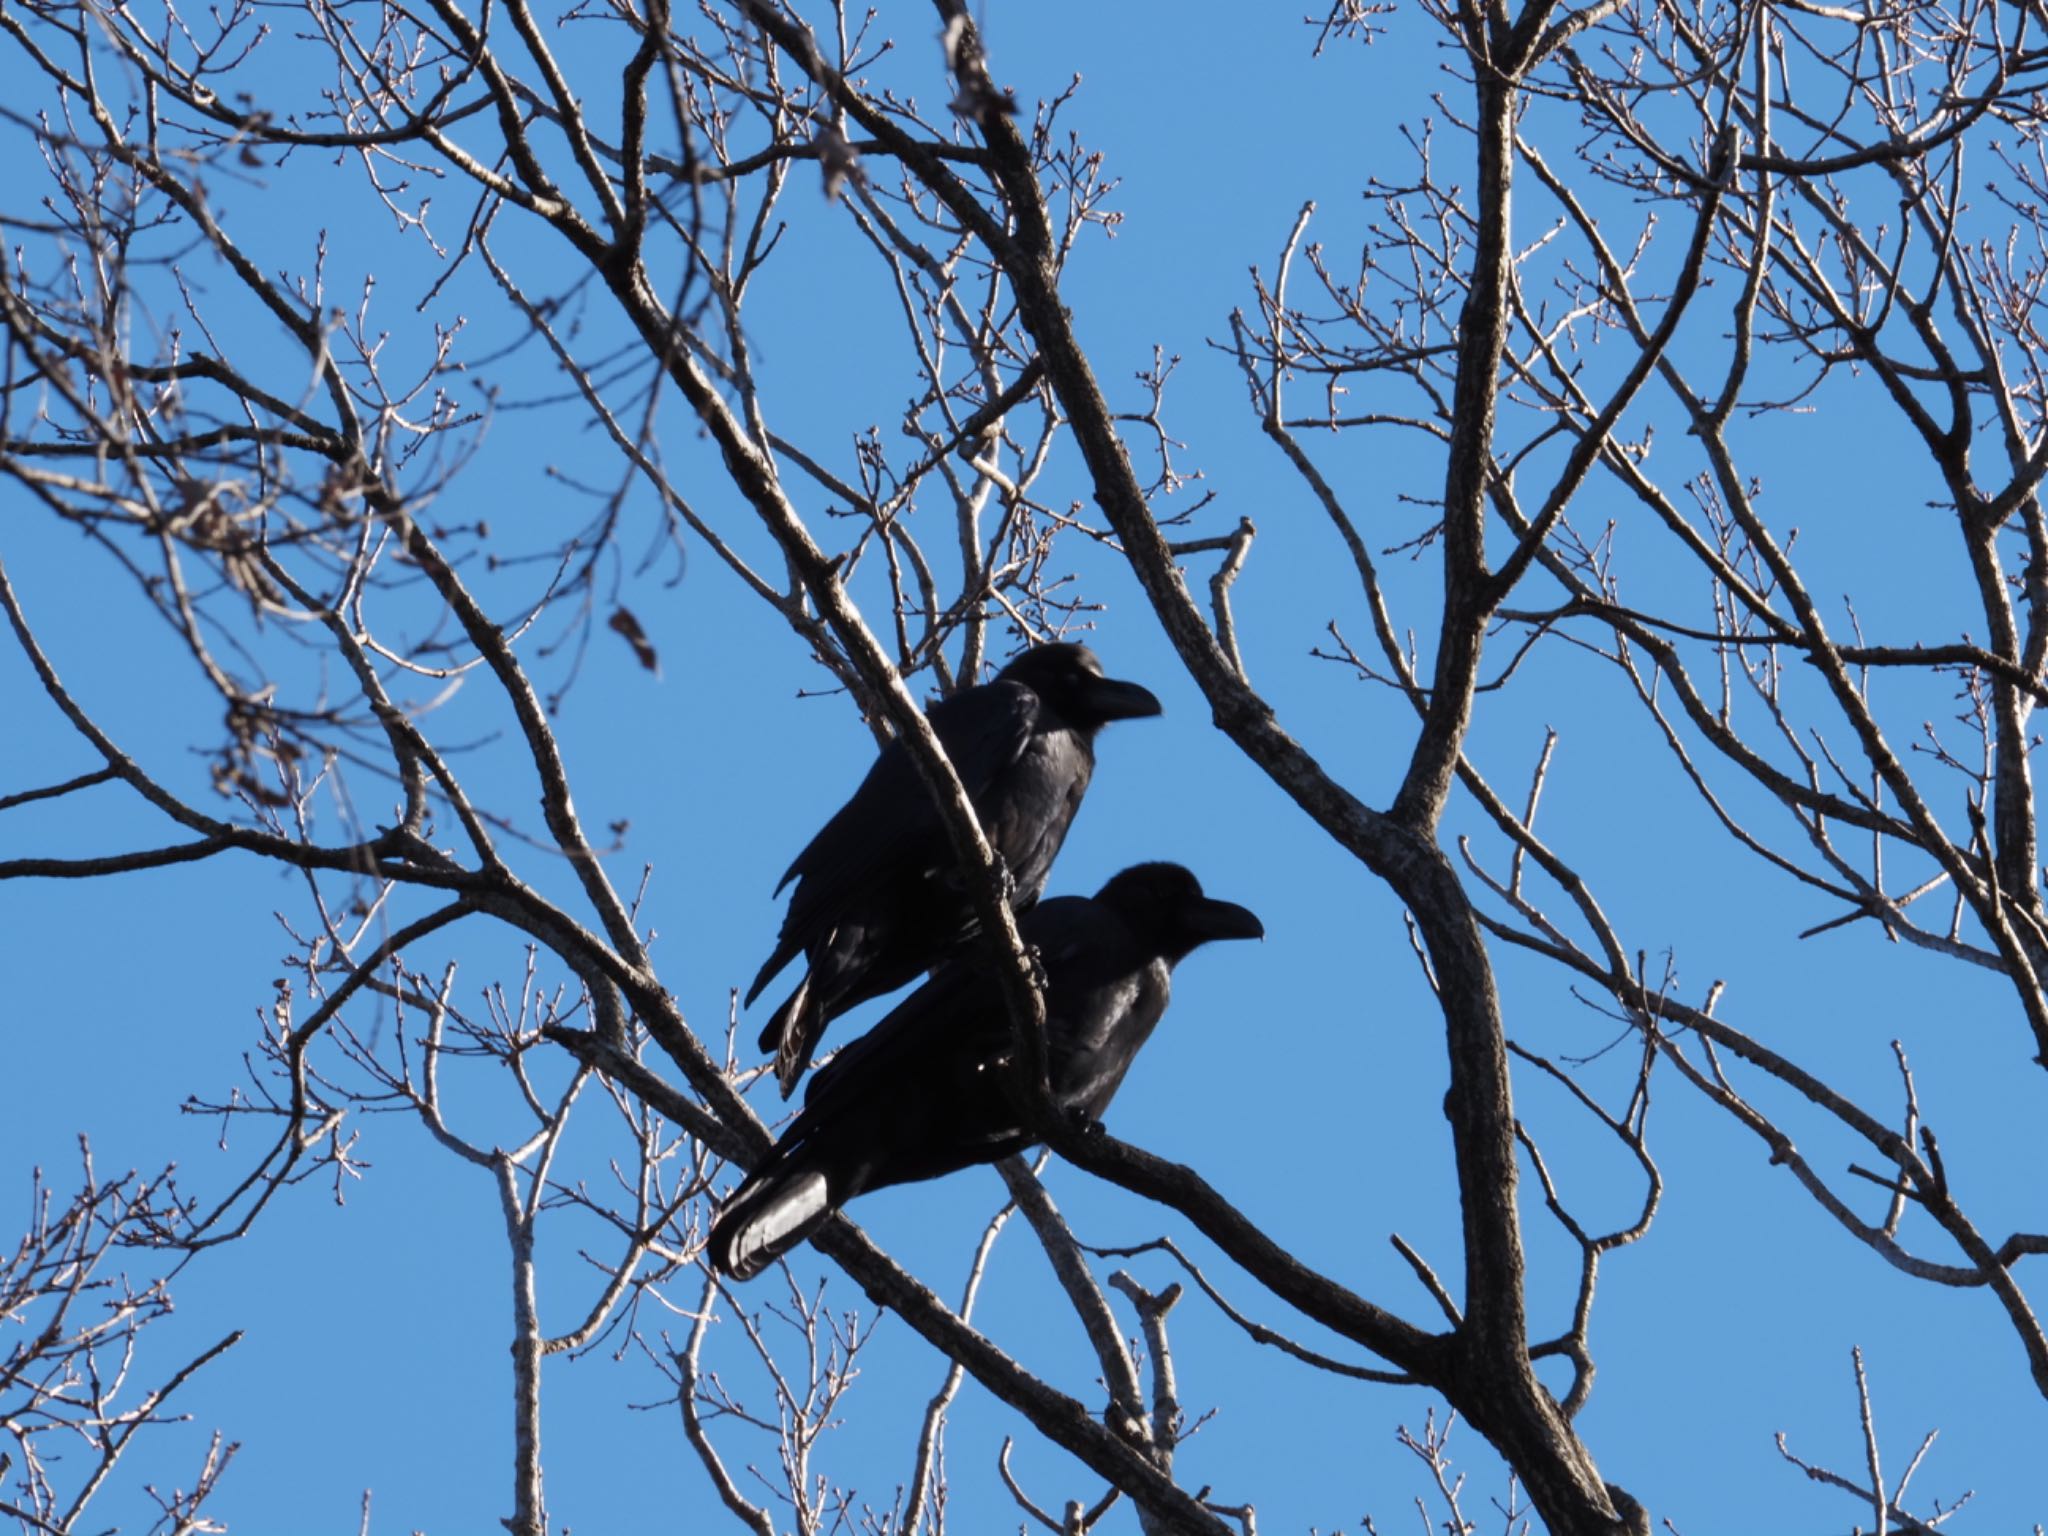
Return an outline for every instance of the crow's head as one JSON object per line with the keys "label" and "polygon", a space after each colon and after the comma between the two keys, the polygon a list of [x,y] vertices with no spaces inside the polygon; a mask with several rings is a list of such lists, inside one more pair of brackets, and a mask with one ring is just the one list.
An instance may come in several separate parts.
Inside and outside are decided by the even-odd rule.
{"label": "crow's head", "polygon": [[1263,924],[1253,912],[1236,904],[1206,897],[1196,877],[1183,866],[1167,861],[1133,865],[1114,876],[1096,895],[1095,900],[1111,908],[1155,955],[1173,964],[1210,939],[1264,938]]}
{"label": "crow's head", "polygon": [[1091,733],[1109,721],[1161,714],[1161,704],[1151,692],[1138,684],[1106,677],[1098,659],[1088,647],[1064,641],[1037,646],[1017,656],[1002,669],[998,680],[1017,682],[1031,689],[1058,715],[1076,729]]}

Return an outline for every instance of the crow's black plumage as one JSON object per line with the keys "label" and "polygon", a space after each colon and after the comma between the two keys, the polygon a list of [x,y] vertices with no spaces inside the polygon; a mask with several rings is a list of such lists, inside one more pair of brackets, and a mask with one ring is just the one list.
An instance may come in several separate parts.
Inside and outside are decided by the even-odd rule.
{"label": "crow's black plumage", "polygon": [[[725,1205],[711,1230],[710,1254],[721,1271],[745,1280],[803,1240],[845,1202],[869,1189],[934,1177],[1022,1149],[1035,1139],[1020,1122],[1014,1082],[1015,1040],[995,979],[979,957],[967,954],[951,961],[872,1029],[820,1069],[807,1088],[805,1106],[768,1156]],[[1099,1119],[1168,1004],[1172,966],[1206,940],[1263,936],[1259,919],[1244,907],[1205,897],[1194,875],[1177,864],[1148,862],[1118,873],[1094,898],[1060,897],[1044,901],[1020,918],[1020,932],[1037,951],[1045,972],[1046,1043],[1051,1087],[1061,1111],[1082,1122]]]}
{"label": "crow's black plumage", "polygon": [[[761,1032],[760,1049],[774,1052],[781,1091],[788,1097],[829,1021],[860,1003],[905,985],[974,933],[971,910],[942,821],[901,742],[886,746],[854,794],[797,856],[776,891],[796,882],[776,947],[746,994],[750,1006],[774,975],[801,953],[807,974]],[[1112,720],[1160,713],[1158,699],[1137,684],[1106,678],[1092,651],[1074,643],[1041,644],[1011,660],[991,683],[964,690],[932,707],[930,721],[1014,883],[1013,906],[1022,911],[1036,900],[1090,781],[1095,731]]]}

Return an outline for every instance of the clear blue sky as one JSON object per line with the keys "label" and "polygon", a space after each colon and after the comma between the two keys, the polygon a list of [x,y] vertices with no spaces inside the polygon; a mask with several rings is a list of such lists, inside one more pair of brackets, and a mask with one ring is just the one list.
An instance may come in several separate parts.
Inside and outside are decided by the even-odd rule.
{"label": "clear blue sky", "polygon": [[[1426,16],[1397,8],[1379,41],[1308,59],[1314,29],[1238,6],[991,6],[993,73],[1028,102],[1084,77],[1063,121],[1106,154],[1121,222],[1076,258],[1065,291],[1104,383],[1130,406],[1155,344],[1185,359],[1168,397],[1171,426],[1215,497],[1199,533],[1255,518],[1261,531],[1237,597],[1248,667],[1289,725],[1368,801],[1384,802],[1413,734],[1405,704],[1307,656],[1332,618],[1362,643],[1368,628],[1336,542],[1251,417],[1234,363],[1210,347],[1308,198],[1333,253],[1356,249],[1367,179],[1408,173],[1401,136],[1458,91]],[[1205,950],[1183,967],[1176,1004],[1108,1118],[1118,1135],[1192,1164],[1305,1258],[1420,1322],[1434,1312],[1387,1241],[1397,1231],[1458,1283],[1440,1026],[1388,892],[1328,844],[1213,731],[1126,572],[1075,542],[1066,556],[1106,607],[1093,638],[1111,671],[1153,686],[1167,716],[1116,727],[1051,890],[1087,891],[1129,861],[1171,856],[1265,918],[1267,942]],[[2011,1532],[2048,1515],[2035,1465],[2048,1421],[1990,1297],[1907,1280],[1826,1223],[1747,1133],[1666,1077],[1652,1119],[1667,1199],[1649,1239],[1609,1261],[1593,1331],[1601,1376],[1581,1426],[1602,1470],[1683,1532],[1839,1529],[1858,1511],[1778,1460],[1771,1437],[1846,1472],[1861,1465],[1849,1350],[1864,1347],[1892,1475],[1929,1429],[1943,1431],[1915,1489],[1977,1501],[1950,1529]],[[363,1180],[291,1191],[246,1240],[190,1267],[145,1376],[237,1327],[249,1337],[182,1394],[193,1424],[145,1449],[103,1519],[145,1527],[139,1474],[175,1482],[215,1425],[243,1448],[213,1512],[236,1530],[353,1531],[368,1487],[374,1531],[478,1532],[509,1511],[505,1253],[493,1187],[399,1116],[362,1122]],[[1548,725],[1562,733],[1543,826],[1588,875],[1631,946],[1673,954],[1688,1001],[1725,978],[1724,1013],[1881,1107],[1893,1103],[1889,1040],[1909,1042],[1928,1114],[1994,1234],[2040,1221],[2040,1074],[1997,979],[1884,942],[1867,924],[1802,944],[1793,935],[1833,914],[1727,845],[1597,664],[1557,646],[1481,707],[1473,754],[1505,786],[1521,786]],[[557,722],[586,824],[631,823],[616,882],[654,866],[646,911],[665,982],[708,1037],[773,940],[780,870],[861,773],[872,744],[845,699],[797,699],[823,682],[796,639],[701,550],[674,586],[643,578],[627,594],[665,663],[655,679],[604,633]],[[235,1086],[304,892],[293,876],[234,858],[110,882],[0,886],[10,1113],[0,1124],[0,1209],[22,1212],[35,1163],[63,1188],[84,1132],[105,1170],[175,1161],[193,1193],[226,1188],[253,1146],[179,1110]],[[1179,1481],[1258,1508],[1265,1532],[1400,1529],[1428,1479],[1393,1434],[1423,1421],[1427,1395],[1316,1376],[1286,1364],[1192,1296],[1173,1316],[1183,1403],[1218,1413],[1183,1450]],[[1951,639],[1961,575],[1919,475],[1865,398],[1823,397],[1818,415],[1746,428],[1772,506],[1801,506],[1802,552],[1892,638]],[[215,707],[100,553],[7,492],[0,550],[49,651],[88,707],[150,767],[202,798]],[[786,202],[792,241],[754,300],[755,345],[779,430],[834,452],[870,422],[891,433],[907,387],[887,293],[802,170]],[[652,1367],[634,1350],[550,1362],[545,1387],[549,1506],[557,1524],[588,1532],[709,1527],[724,1519]],[[272,264],[301,260],[327,227],[333,302],[350,304],[367,269],[396,349],[422,346],[412,306],[432,271],[340,171],[309,155],[220,193]],[[435,511],[543,543],[563,496],[541,473],[610,477],[603,442],[559,411],[501,414]],[[910,1471],[910,1431],[946,1364],[893,1319],[877,1330],[818,1469],[880,1508]],[[999,1245],[977,1316],[1004,1347],[1084,1402],[1102,1397],[1084,1341],[1027,1232],[1014,1225]],[[1046,1508],[1100,1489],[969,1382],[948,1429],[956,1529],[1008,1529],[1018,1518],[992,1471],[1004,1435],[1023,1438],[1011,1466]],[[954,1295],[1001,1182],[980,1171],[863,1200],[851,1214],[942,1294]],[[1442,467],[1414,445],[1390,438],[1331,445],[1329,462],[1380,548],[1419,532]],[[1635,1176],[1559,1091],[1524,1077],[1520,1112],[1592,1220],[1633,1209]],[[89,769],[12,646],[0,646],[0,793]],[[1551,971],[1507,950],[1497,954],[1513,1037],[1550,1057],[1589,1054],[1618,1031]],[[104,788],[68,806],[0,817],[0,854],[106,851],[164,838],[167,827]],[[1085,1241],[1113,1244],[1184,1231],[1179,1220],[1055,1165],[1047,1183]],[[583,1315],[607,1240],[564,1220],[541,1296],[551,1330]],[[1574,1269],[1530,1182],[1523,1187],[1537,1330],[1563,1324]],[[415,957],[461,961],[459,996],[519,975],[518,948],[474,924]],[[532,789],[506,742],[485,740],[460,768],[486,797],[528,813]],[[928,10],[910,6],[882,18],[933,103],[944,91]],[[1475,1434],[1458,1435],[1468,1514],[1490,1529],[1503,1475]],[[1597,484],[1574,520],[1650,555],[1637,513]],[[668,416],[675,462],[700,465],[706,515],[744,527],[677,408]],[[1251,1315],[1352,1359],[1216,1261],[1209,1271]],[[448,740],[503,728],[498,703],[474,682],[437,719]],[[1386,562],[1402,615],[1433,624],[1431,559]],[[481,1140],[507,1121],[503,1084],[463,1081],[461,1106]],[[512,334],[479,283],[465,346],[482,357]],[[0,49],[0,89],[19,109],[34,90],[20,57]],[[729,1322],[711,1351],[761,1401]],[[1820,1135],[1802,1145],[1831,1176],[1855,1151]],[[1610,1095],[1626,1082],[1628,1048],[1586,1071]],[[870,1316],[864,1297],[834,1274],[826,1304]],[[768,1443],[728,1434],[731,1462],[773,1456]],[[1177,1276],[1152,1257],[1132,1266],[1155,1289]],[[1088,495],[1070,454],[1056,472],[1071,498]],[[1485,830],[1461,801],[1444,835]],[[550,889],[561,875],[537,854],[524,867]]]}

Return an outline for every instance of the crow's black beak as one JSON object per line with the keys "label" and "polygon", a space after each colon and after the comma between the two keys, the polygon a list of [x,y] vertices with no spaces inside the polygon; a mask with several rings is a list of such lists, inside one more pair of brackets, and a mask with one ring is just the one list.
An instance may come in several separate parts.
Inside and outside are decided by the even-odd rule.
{"label": "crow's black beak", "polygon": [[1261,920],[1247,908],[1230,902],[1204,898],[1185,913],[1183,922],[1187,931],[1205,940],[1265,938],[1265,931]]}
{"label": "crow's black beak", "polygon": [[1087,706],[1094,716],[1104,721],[1161,715],[1164,711],[1157,697],[1138,683],[1099,677],[1088,684],[1086,692]]}

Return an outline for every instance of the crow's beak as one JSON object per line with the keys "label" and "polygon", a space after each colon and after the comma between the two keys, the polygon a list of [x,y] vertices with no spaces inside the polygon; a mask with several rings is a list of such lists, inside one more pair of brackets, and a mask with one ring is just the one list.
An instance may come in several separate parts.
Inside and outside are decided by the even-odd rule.
{"label": "crow's beak", "polygon": [[1205,940],[1265,938],[1265,931],[1261,920],[1247,908],[1230,902],[1205,898],[1185,914],[1184,925],[1189,932]]}
{"label": "crow's beak", "polygon": [[1137,683],[1107,678],[1098,678],[1089,683],[1086,693],[1088,707],[1095,716],[1104,721],[1161,715],[1163,711],[1159,700],[1147,689]]}

